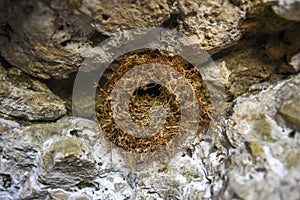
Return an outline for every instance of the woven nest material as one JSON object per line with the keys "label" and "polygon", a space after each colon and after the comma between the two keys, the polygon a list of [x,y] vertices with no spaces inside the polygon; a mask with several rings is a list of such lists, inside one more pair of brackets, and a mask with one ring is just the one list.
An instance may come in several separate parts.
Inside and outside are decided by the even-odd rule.
{"label": "woven nest material", "polygon": [[[130,70],[137,66],[153,63],[158,63],[174,69],[188,81],[194,92],[199,106],[199,119],[196,119],[199,126],[198,134],[209,125],[210,117],[210,102],[208,90],[197,69],[180,57],[156,50],[148,50],[141,52],[136,52],[125,55],[119,64],[113,63],[107,71],[105,80],[100,80],[98,89],[99,95],[97,106],[97,116],[105,135],[112,143],[128,152],[135,153],[146,153],[153,152],[163,147],[172,144],[174,137],[178,134],[181,124],[182,116],[180,103],[177,101],[177,97],[164,86],[156,83],[148,83],[131,92],[130,102],[128,106],[128,113],[118,113],[116,114],[130,116],[132,121],[139,126],[147,127],[151,122],[151,118],[149,114],[154,105],[161,105],[167,113],[163,127],[154,134],[146,137],[140,136],[136,133],[125,132],[119,127],[114,118],[114,114],[111,103],[113,91],[118,81]],[[137,77],[132,77],[133,81]],[[123,97],[119,97],[121,101]]]}

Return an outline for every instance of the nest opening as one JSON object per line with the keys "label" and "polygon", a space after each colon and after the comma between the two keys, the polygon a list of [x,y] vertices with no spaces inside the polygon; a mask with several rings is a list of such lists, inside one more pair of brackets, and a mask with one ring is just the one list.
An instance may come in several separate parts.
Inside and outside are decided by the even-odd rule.
{"label": "nest opening", "polygon": [[136,137],[129,133],[124,132],[115,122],[111,105],[112,92],[116,84],[122,77],[127,72],[136,66],[145,64],[156,63],[162,64],[172,68],[179,72],[191,85],[196,95],[199,106],[199,129],[198,134],[204,128],[208,126],[210,119],[210,102],[208,90],[197,69],[179,56],[169,54],[169,53],[156,50],[144,50],[146,51],[134,52],[125,55],[113,63],[105,72],[105,77],[100,80],[98,90],[99,94],[96,107],[98,120],[107,139],[117,146],[127,151],[134,153],[147,153],[155,151],[171,144],[174,138],[178,132],[180,127],[181,113],[181,108],[176,96],[169,91],[165,86],[155,83],[149,83],[140,87],[131,93],[129,107],[129,114],[133,122],[140,126],[146,126],[150,124],[151,118],[149,114],[151,109],[155,105],[161,105],[167,113],[166,119],[162,129],[158,131],[155,135],[148,137]]}

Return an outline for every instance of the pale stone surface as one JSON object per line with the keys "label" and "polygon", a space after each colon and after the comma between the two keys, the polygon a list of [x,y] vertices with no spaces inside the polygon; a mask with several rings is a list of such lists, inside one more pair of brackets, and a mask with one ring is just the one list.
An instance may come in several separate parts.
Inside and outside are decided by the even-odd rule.
{"label": "pale stone surface", "polygon": [[[292,130],[278,114],[282,103],[299,95],[300,76],[298,75],[282,81],[248,97],[238,97],[234,102],[232,113],[228,119],[222,118],[214,123],[205,135],[196,138],[184,148],[178,151],[168,160],[152,160],[137,171],[135,164],[119,149],[109,143],[103,136],[98,123],[80,118],[64,118],[53,124],[39,124],[23,127],[14,122],[6,120],[1,120],[1,178],[11,180],[11,185],[1,184],[3,198],[33,198],[74,199],[78,198],[95,199],[122,199],[126,198],[139,199],[204,199],[217,198],[230,199],[234,198],[255,199],[263,197],[270,200],[285,195],[289,199],[296,199],[300,196],[298,183],[300,163],[295,160],[300,153],[299,145],[300,141],[299,132]],[[22,187],[14,187],[22,180]]]}
{"label": "pale stone surface", "polygon": [[[294,77],[269,87],[265,90],[255,95],[251,95],[249,98],[239,97],[235,102],[233,109],[233,113],[228,122],[226,133],[231,145],[235,147],[229,157],[230,164],[225,164],[221,174],[226,175],[229,181],[227,188],[222,191],[226,198],[230,199],[236,196],[245,199],[256,199],[260,198],[269,199],[280,199],[280,195],[288,199],[298,199],[300,195],[298,188],[297,178],[300,176],[298,171],[300,166],[297,162],[293,162],[291,158],[295,156],[299,150],[299,145],[300,141],[299,132],[294,131],[280,119],[277,120],[277,114],[282,103],[290,99],[295,100],[299,98],[300,90],[300,75]],[[294,166],[289,168],[286,166]]]}
{"label": "pale stone surface", "polygon": [[275,13],[284,18],[288,20],[291,20],[300,21],[300,1],[298,0],[280,0],[276,2],[278,2],[278,5],[274,6],[273,7],[273,11],[274,9]]}
{"label": "pale stone surface", "polygon": [[89,148],[85,144],[85,143],[78,139],[70,137],[62,137],[64,138],[59,138],[55,141],[51,140],[50,141],[46,141],[44,145],[47,146],[43,156],[43,172],[39,176],[43,183],[50,184],[60,185],[64,187],[68,185],[74,185],[79,183],[82,181],[88,181],[96,176],[97,172],[95,164],[96,163]]}
{"label": "pale stone surface", "polygon": [[[268,0],[251,2],[244,0],[236,0],[192,1],[188,0],[170,1],[114,1],[75,0],[61,1],[57,0],[19,1],[0,1],[0,7],[5,9],[0,14],[0,40],[1,62],[7,69],[0,67],[0,110],[1,114],[0,123],[0,199],[53,199],[58,200],[99,199],[104,200],[127,199],[250,199],[299,199],[300,155],[299,111],[300,85],[299,64],[299,24],[276,18],[270,6],[282,17],[290,19],[297,17],[297,10],[290,5],[299,5],[295,0]],[[162,26],[168,28],[173,28],[186,33],[212,53],[238,42],[238,46],[216,55],[216,63],[224,77],[221,78],[217,67],[204,71],[207,83],[212,86],[210,92],[214,99],[212,120],[208,130],[197,137],[191,136],[186,144],[180,150],[166,149],[166,156],[158,159],[147,155],[143,158],[123,151],[110,143],[105,137],[98,122],[74,117],[65,117],[52,123],[30,122],[24,123],[8,120],[4,114],[29,120],[56,120],[66,113],[64,103],[43,84],[37,80],[24,74],[19,68],[31,75],[41,79],[66,78],[72,73],[77,71],[83,59],[91,56],[100,49],[92,48],[119,29],[139,28],[146,26]],[[133,35],[128,32],[120,32],[116,40],[108,42],[104,49],[108,51],[116,47],[121,40],[129,41]],[[171,40],[165,48],[172,51],[176,45],[191,44],[167,35],[160,34],[164,41]],[[268,38],[260,37],[239,41],[245,30],[252,36],[259,33],[267,34]],[[277,65],[281,62],[285,64],[285,75],[276,75]],[[89,101],[83,93],[80,112],[84,112]],[[227,103],[224,98],[224,86],[227,93]]]}
{"label": "pale stone surface", "polygon": [[204,49],[211,51],[217,48],[221,49],[225,47],[229,46],[233,44],[240,39],[242,35],[241,31],[239,27],[240,22],[245,18],[246,13],[243,9],[238,6],[233,5],[230,1],[204,1],[200,0],[194,1],[187,0],[178,1],[178,9],[181,16],[181,20],[179,20],[179,30],[189,35],[193,35],[194,33],[196,39],[200,42]]}
{"label": "pale stone surface", "polygon": [[20,70],[15,68],[11,68],[8,72],[1,66],[0,67],[0,113],[3,115],[7,115],[13,117],[23,118],[32,121],[49,121],[57,119],[61,117],[66,113],[66,109],[62,100],[48,89],[46,85],[42,83],[37,80],[32,79]]}
{"label": "pale stone surface", "polygon": [[300,129],[300,98],[294,98],[289,101],[285,102],[281,107],[279,112],[287,122],[291,124],[291,126],[299,131]]}
{"label": "pale stone surface", "polygon": [[289,61],[289,65],[292,67],[293,71],[294,72],[296,73],[300,71],[300,52],[296,54],[291,57]]}

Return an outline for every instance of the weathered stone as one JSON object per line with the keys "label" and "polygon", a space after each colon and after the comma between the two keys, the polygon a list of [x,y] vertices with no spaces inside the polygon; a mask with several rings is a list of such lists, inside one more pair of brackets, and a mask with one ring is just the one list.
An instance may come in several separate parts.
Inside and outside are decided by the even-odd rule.
{"label": "weathered stone", "polygon": [[[3,19],[3,32],[8,31],[2,35],[0,42],[1,55],[11,64],[38,78],[47,79],[55,78],[57,79],[68,78],[70,74],[77,71],[83,60],[82,56],[86,57],[92,53],[92,45],[97,45],[106,38],[98,32],[96,30],[109,35],[120,29],[128,29],[149,26],[159,26],[169,17],[168,6],[165,1],[158,2],[150,1],[134,3],[126,2],[109,2],[105,3],[88,0],[80,2],[78,1],[65,1],[67,2],[40,0],[38,1],[15,2],[5,1],[1,4],[2,10],[9,11]],[[21,44],[18,39],[21,39]]]}
{"label": "weathered stone", "polygon": [[249,146],[252,156],[253,156],[258,159],[264,159],[265,157],[263,148],[260,142],[256,141],[253,141],[249,142],[248,146]]}
{"label": "weathered stone", "polygon": [[50,190],[49,193],[52,199],[57,200],[68,200],[68,199],[70,195],[71,194],[69,194],[61,189],[56,189],[58,190]]}
{"label": "weathered stone", "polygon": [[281,107],[279,111],[279,112],[283,117],[291,126],[299,131],[300,131],[300,98],[294,98],[284,103]]}
{"label": "weathered stone", "polygon": [[158,1],[153,0],[141,1],[140,0],[136,1],[107,1],[101,2],[90,0],[83,0],[77,9],[84,13],[93,19],[92,26],[102,33],[106,35],[110,35],[114,33],[119,30],[146,27],[153,27],[162,26],[163,22],[169,19],[169,7],[166,0]]}
{"label": "weathered stone", "polygon": [[290,58],[288,62],[289,62],[289,64],[292,68],[293,72],[296,73],[300,71],[300,52],[296,54]]}
{"label": "weathered stone", "polygon": [[291,74],[296,73],[294,68],[290,65],[288,64],[284,61],[282,61],[279,65],[277,69],[277,72],[283,74]]}
{"label": "weathered stone", "polygon": [[[232,51],[228,53],[225,57],[217,59],[216,64],[221,68],[224,75],[225,85],[227,89],[227,93],[229,94],[229,98],[235,98],[241,95],[246,95],[253,92],[263,90],[266,85],[262,86],[261,88],[255,87],[255,85],[266,80],[272,81],[272,79],[276,80],[275,69],[273,61],[264,55],[265,53],[264,47],[257,41],[253,40],[245,41],[241,48]],[[265,84],[269,84],[266,81]],[[256,52],[260,52],[259,54]]]}
{"label": "weathered stone", "polygon": [[[78,54],[65,49],[65,46],[68,41],[72,41],[78,45],[78,47],[82,45],[82,43],[78,38],[82,36],[84,38],[90,37],[95,31],[89,26],[90,21],[84,17],[77,17],[71,14],[68,9],[60,9],[62,10],[51,9],[44,1],[30,1],[32,0],[24,2],[16,1],[7,1],[6,7],[1,8],[1,10],[6,10],[10,12],[5,18],[7,20],[3,23],[7,24],[9,32],[6,35],[2,36],[0,41],[1,55],[11,64],[36,77],[44,79],[57,78],[67,78],[69,74],[76,71],[82,62],[82,58]],[[66,5],[61,4],[62,7]]]}
{"label": "weathered stone", "polygon": [[[221,171],[229,180],[226,189],[221,190],[222,197],[226,199],[237,197],[245,199],[255,199],[259,198],[272,199],[278,199],[280,195],[286,195],[288,199],[297,199],[300,191],[292,189],[297,185],[296,180],[300,175],[296,170],[299,170],[298,166],[298,162],[291,162],[297,153],[292,153],[299,151],[299,141],[298,133],[292,134],[293,130],[289,129],[287,125],[280,120],[276,121],[275,119],[280,107],[280,102],[284,102],[292,99],[296,100],[300,93],[299,88],[300,78],[298,74],[291,79],[280,82],[276,85],[270,86],[265,90],[257,94],[253,94],[247,98],[243,97],[237,98],[233,109],[233,113],[229,120],[226,133],[230,142],[235,148],[228,160],[228,163],[220,166]],[[288,183],[283,186],[283,182]],[[258,194],[257,191],[263,191]]]}
{"label": "weathered stone", "polygon": [[[272,6],[278,4],[278,0],[261,0],[259,1],[255,1],[251,2],[252,5],[253,4],[250,9],[246,9],[248,10],[247,17],[246,21],[243,22],[241,26],[243,31],[245,31],[247,36],[248,35],[254,35],[263,34],[267,33],[271,35],[281,33],[279,32],[284,31],[290,27],[296,24],[294,21],[289,21],[279,16],[273,11]],[[246,5],[250,3],[248,0],[246,4]]]}
{"label": "weathered stone", "polygon": [[196,35],[195,39],[199,41],[203,48],[210,51],[214,51],[218,48],[220,49],[233,44],[240,39],[242,34],[239,28],[240,21],[245,17],[246,12],[237,6],[233,5],[228,1],[203,1],[199,0],[195,1],[185,0],[182,1],[178,1],[178,11],[180,15],[179,24],[179,31],[183,32],[189,35]]}
{"label": "weathered stone", "polygon": [[40,175],[40,179],[44,182],[48,184],[53,184],[65,186],[69,184],[74,185],[82,181],[88,181],[96,176],[97,172],[95,162],[89,148],[81,141],[77,139],[70,137],[65,137],[63,138],[59,138],[58,141],[53,141],[50,147],[46,149],[43,156],[44,172]]}
{"label": "weathered stone", "polygon": [[[83,198],[94,199],[98,198],[107,199],[121,199],[128,198],[133,195],[133,189],[128,182],[134,183],[134,177],[128,176],[128,170],[123,163],[122,157],[115,152],[112,159],[113,150],[110,144],[105,145],[105,140],[99,140],[100,127],[98,123],[80,118],[64,118],[58,122],[51,124],[37,124],[26,127],[20,127],[17,123],[6,120],[0,120],[0,125],[8,128],[8,130],[0,134],[1,154],[0,159],[1,163],[0,167],[1,171],[11,176],[13,181],[11,187],[3,188],[2,198],[7,199],[20,199],[33,198],[37,199],[58,198],[65,198],[74,199]],[[70,185],[78,191],[70,192]],[[21,180],[22,187],[17,187],[20,183]],[[56,192],[56,188],[62,188]],[[44,183],[47,183],[47,187],[45,187]],[[66,187],[67,191],[62,190]]]}
{"label": "weathered stone", "polygon": [[[85,58],[93,56],[98,51],[94,47],[117,31],[145,27],[162,27],[174,29],[193,37],[195,41],[202,45],[204,49],[214,53],[234,44],[241,38],[244,32],[258,31],[260,33],[278,32],[291,25],[284,20],[276,20],[269,12],[264,19],[256,21],[251,18],[261,17],[272,1],[257,2],[221,0],[207,1],[191,1],[187,0],[179,1],[155,1],[151,0],[134,2],[128,1],[109,1],[98,2],[93,0],[75,1],[42,0],[18,1],[5,0],[0,5],[5,12],[1,22],[0,32],[1,37],[0,44],[1,54],[10,64],[19,68],[31,75],[43,79],[65,79],[77,71]],[[244,23],[249,14],[250,20]]]}
{"label": "weathered stone", "polygon": [[20,70],[15,68],[11,68],[7,73],[3,67],[0,72],[1,73],[0,77],[2,80],[0,83],[0,112],[5,115],[8,115],[14,117],[24,118],[28,120],[36,120],[47,121],[54,120],[63,116],[66,112],[65,106],[63,101],[57,96],[50,91],[45,84],[43,84],[37,80],[32,79],[25,74]]}
{"label": "weathered stone", "polygon": [[300,21],[300,1],[298,0],[279,0],[278,3],[278,5],[274,6],[273,7],[274,12],[278,15],[288,20],[291,20]]}
{"label": "weathered stone", "polygon": [[[112,145],[103,136],[99,124],[92,121],[76,118],[64,118],[54,124],[37,124],[26,127],[22,127],[9,121],[0,121],[1,126],[7,127],[0,137],[2,162],[1,171],[12,176],[12,187],[4,189],[5,193],[4,198],[18,199],[23,198],[31,198],[76,199],[80,198],[95,199],[181,199],[185,197],[191,199],[219,198],[231,199],[236,196],[247,199],[256,199],[262,196],[268,199],[273,199],[288,192],[289,200],[298,195],[297,191],[292,189],[300,184],[296,181],[299,176],[298,162],[293,162],[294,158],[298,155],[300,138],[296,135],[290,138],[290,129],[282,122],[275,121],[275,117],[280,107],[280,103],[292,98],[299,93],[299,74],[292,78],[281,82],[274,86],[270,85],[266,89],[247,97],[238,97],[235,101],[232,114],[227,122],[223,121],[226,125],[216,121],[208,133],[197,138],[186,148],[179,151],[167,162],[150,162],[140,171],[136,171],[129,166],[130,162],[118,148]],[[22,187],[18,189],[10,196],[15,185],[19,184],[22,179]]]}
{"label": "weathered stone", "polygon": [[[136,28],[150,25],[177,29],[191,36],[208,50],[213,53],[233,44],[246,32],[248,36],[265,33],[282,36],[283,40],[271,38],[264,44],[265,38],[243,40],[236,46],[217,55],[217,63],[224,75],[223,81],[213,69],[205,74],[220,81],[215,85],[217,89],[209,92],[218,94],[220,103],[211,108],[219,114],[218,118],[212,117],[211,125],[206,132],[193,137],[185,147],[176,151],[167,147],[168,158],[153,159],[151,158],[135,160],[136,157],[111,144],[102,133],[99,123],[79,118],[63,118],[56,122],[48,123],[21,124],[0,118],[0,199],[103,199],[107,200],[118,199],[263,199],[271,200],[283,198],[290,199],[299,199],[300,177],[299,149],[300,139],[298,114],[300,87],[300,74],[293,74],[288,77],[274,74],[277,64],[272,60],[287,61],[293,66],[297,66],[299,43],[298,24],[277,17],[269,6],[279,2],[271,0],[253,1],[240,0],[188,1],[147,1],[97,2],[93,0],[71,1],[47,0],[11,1],[5,0],[0,2],[0,7],[5,9],[0,14],[0,42],[1,60],[9,70],[0,66],[1,93],[10,98],[11,92],[20,91],[30,95],[40,95],[46,99],[51,107],[56,98],[45,85],[26,75],[11,64],[36,77],[44,79],[55,78],[65,78],[77,70],[83,59],[99,52],[93,47],[106,38],[103,34],[110,35],[118,29]],[[45,120],[45,114],[34,107],[29,114],[24,111],[26,120],[33,115],[39,120]],[[122,32],[110,45],[116,45],[120,39],[130,40],[132,35]],[[230,98],[225,104],[222,91],[225,83]],[[88,101],[83,93],[81,103],[83,112]],[[281,112],[285,106],[289,106],[287,119]],[[14,112],[14,116],[22,116],[23,110]],[[13,98],[14,103],[21,99],[20,95]],[[282,48],[276,47],[278,40]],[[173,44],[182,44],[183,40]],[[271,59],[267,57],[265,47]],[[288,49],[285,57],[284,48]],[[64,104],[59,100],[59,106]]]}
{"label": "weathered stone", "polygon": [[300,167],[300,163],[299,159],[300,155],[300,151],[294,151],[296,150],[292,151],[291,151],[287,154],[286,161],[289,168],[296,168],[296,169]]}

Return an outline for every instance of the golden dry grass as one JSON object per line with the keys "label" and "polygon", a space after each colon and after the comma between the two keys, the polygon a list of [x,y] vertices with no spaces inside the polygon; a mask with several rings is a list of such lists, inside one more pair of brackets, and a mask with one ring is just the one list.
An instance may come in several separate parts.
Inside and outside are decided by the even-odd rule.
{"label": "golden dry grass", "polygon": [[168,91],[164,86],[158,85],[148,85],[140,88],[131,95],[129,109],[130,115],[133,121],[139,125],[147,125],[150,123],[149,110],[153,104],[157,103],[161,104],[168,113],[164,126],[159,132],[152,136],[147,138],[139,137],[134,137],[133,135],[123,132],[117,125],[114,120],[110,102],[113,89],[115,85],[122,76],[131,69],[136,66],[144,64],[157,63],[165,65],[176,70],[190,82],[197,97],[199,105],[199,132],[208,126],[210,119],[209,105],[210,106],[209,94],[205,84],[198,72],[197,69],[180,57],[171,55],[165,52],[161,52],[157,50],[146,50],[146,51],[127,54],[124,58],[120,65],[116,67],[115,65],[110,68],[111,73],[107,75],[106,80],[101,82],[101,88],[99,85],[99,100],[97,104],[97,116],[105,135],[111,142],[125,150],[134,153],[144,153],[153,152],[169,144],[178,132],[180,126],[181,114],[180,104],[176,100],[176,96]]}

